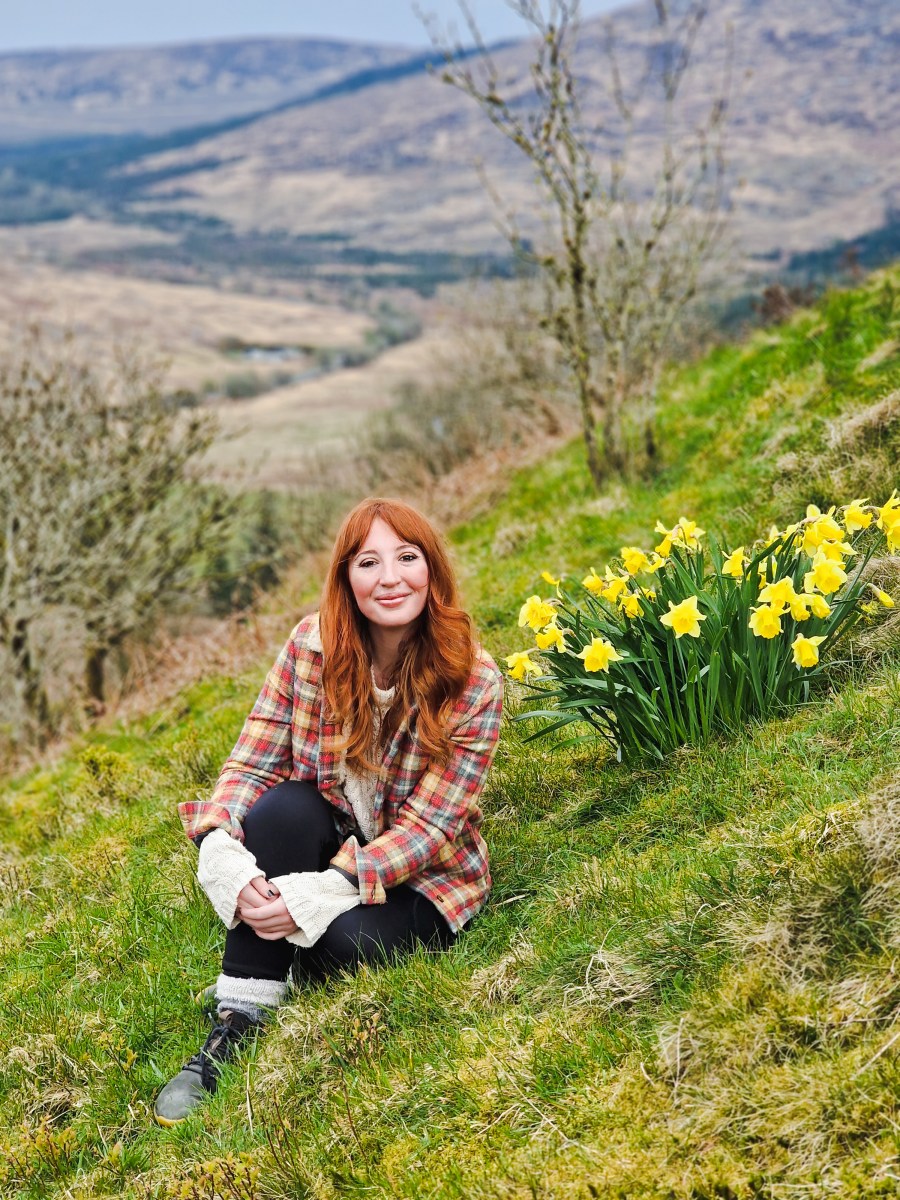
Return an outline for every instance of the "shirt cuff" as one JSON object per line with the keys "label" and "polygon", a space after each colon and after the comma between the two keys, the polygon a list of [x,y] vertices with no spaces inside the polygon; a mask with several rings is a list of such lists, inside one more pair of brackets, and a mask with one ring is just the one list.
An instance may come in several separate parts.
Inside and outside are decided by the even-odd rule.
{"label": "shirt cuff", "polygon": [[297,932],[286,936],[287,941],[302,948],[309,948],[315,944],[335,918],[361,904],[358,888],[337,871],[329,869],[323,872],[300,872],[273,877],[271,881],[279,890],[287,908],[297,927]]}
{"label": "shirt cuff", "polygon": [[362,905],[382,904],[386,902],[386,890],[367,847],[361,846],[355,836],[351,834],[331,861],[331,867],[339,868],[356,877]]}
{"label": "shirt cuff", "polygon": [[239,921],[235,914],[239,894],[252,879],[265,876],[259,867],[253,854],[243,844],[232,837],[225,829],[217,828],[204,837],[199,849],[197,879],[210,901],[214,910],[229,930],[235,928]]}

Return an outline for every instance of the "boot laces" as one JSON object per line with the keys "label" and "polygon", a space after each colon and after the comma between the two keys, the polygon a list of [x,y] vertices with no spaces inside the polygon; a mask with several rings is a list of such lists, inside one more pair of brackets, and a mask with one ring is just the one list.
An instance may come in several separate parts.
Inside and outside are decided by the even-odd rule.
{"label": "boot laces", "polygon": [[198,1071],[203,1088],[211,1092],[215,1091],[218,1074],[218,1065],[230,1059],[238,1046],[255,1023],[250,1021],[231,1024],[234,1014],[228,1014],[229,1019],[216,1021],[200,1050],[187,1061],[185,1069]]}

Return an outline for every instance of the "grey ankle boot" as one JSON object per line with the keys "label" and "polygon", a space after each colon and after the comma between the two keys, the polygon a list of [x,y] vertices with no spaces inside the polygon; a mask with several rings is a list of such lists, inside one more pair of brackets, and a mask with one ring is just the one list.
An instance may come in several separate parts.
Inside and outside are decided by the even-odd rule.
{"label": "grey ankle boot", "polygon": [[157,1122],[165,1126],[171,1126],[187,1118],[205,1098],[216,1090],[220,1065],[232,1058],[241,1043],[261,1029],[261,1023],[240,1012],[222,1011],[217,1018],[213,1028],[203,1046],[161,1090],[154,1105],[154,1115]]}

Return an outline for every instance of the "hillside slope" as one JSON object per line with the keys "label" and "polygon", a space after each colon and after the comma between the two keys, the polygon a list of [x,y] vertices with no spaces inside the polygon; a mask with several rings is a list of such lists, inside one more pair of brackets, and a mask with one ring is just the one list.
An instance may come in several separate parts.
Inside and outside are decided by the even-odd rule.
{"label": "hillside slope", "polygon": [[159,133],[191,125],[205,125],[273,107],[321,89],[355,74],[403,61],[413,53],[407,48],[308,38],[251,38],[160,46],[83,50],[46,50],[0,54],[0,143],[104,134]]}
{"label": "hillside slope", "polygon": [[[142,161],[128,170],[174,174],[147,189],[154,202],[172,210],[199,213],[226,221],[240,231],[250,228],[308,234],[341,231],[359,243],[387,249],[448,247],[467,252],[500,247],[493,208],[472,165],[477,160],[489,164],[507,207],[515,210],[528,229],[534,205],[531,169],[519,152],[496,134],[480,111],[456,92],[424,72],[264,118],[247,127]],[[733,29],[735,78],[729,156],[734,178],[748,181],[733,196],[740,234],[751,251],[821,246],[838,237],[851,237],[881,223],[896,183],[891,167],[900,141],[900,99],[894,84],[894,66],[900,46],[900,14],[888,0],[857,6],[842,0],[786,6],[771,0],[730,0],[716,7],[697,49],[694,103],[709,102],[721,84],[726,26]],[[587,126],[601,127],[609,109],[604,19],[585,21],[577,59]],[[624,8],[616,17],[624,79],[639,79],[647,62],[649,4]],[[510,96],[525,94],[530,50],[524,41],[498,51],[493,57]],[[649,113],[644,138],[652,143],[657,117]]]}
{"label": "hillside slope", "polygon": [[[77,213],[182,233],[181,249],[192,260],[252,250],[260,263],[274,247],[296,269],[299,238],[338,258],[355,254],[505,254],[494,207],[473,165],[487,163],[495,186],[527,235],[540,229],[531,169],[519,152],[500,137],[477,108],[426,70],[427,55],[362,45],[266,39],[169,48],[0,57],[0,222],[52,222]],[[820,249],[885,225],[897,207],[895,160],[900,142],[900,98],[894,76],[900,44],[900,14],[891,0],[781,4],[774,0],[725,0],[714,7],[696,49],[691,114],[702,110],[720,90],[728,44],[734,51],[729,152],[736,233],[744,251],[764,256]],[[605,20],[585,21],[577,57],[586,127],[601,130],[610,109]],[[651,4],[642,0],[615,15],[623,79],[640,80],[649,64]],[[515,41],[496,49],[493,57],[507,93],[520,100],[528,91],[529,44]],[[633,156],[639,184],[653,155],[661,117],[656,101],[642,113]],[[136,271],[170,269],[179,256],[159,242],[155,258],[144,248],[120,259]],[[57,139],[56,144],[26,143],[27,138]]]}
{"label": "hillside slope", "polygon": [[[523,726],[507,723],[484,804],[495,882],[491,903],[455,949],[297,995],[254,1056],[234,1066],[212,1104],[183,1128],[161,1131],[149,1122],[154,1091],[193,1047],[202,1023],[190,995],[215,975],[221,934],[192,877],[193,856],[174,819],[175,801],[211,784],[262,678],[208,679],[145,722],[100,733],[56,764],[6,783],[0,821],[3,844],[0,1112],[0,1192],[25,1199],[371,1196],[375,1198],[746,1200],[894,1196],[900,1165],[896,950],[900,913],[900,662],[896,645],[878,658],[843,667],[831,690],[785,718],[674,756],[661,767],[626,769],[591,747],[565,750],[523,741]],[[596,497],[588,488],[579,445],[522,474],[452,538],[470,603],[495,655],[520,645],[514,617],[523,596],[541,587],[540,572],[597,568],[624,543],[645,544],[657,516],[670,524],[684,512],[738,539],[795,516],[802,497],[827,504],[834,489],[899,478],[900,273],[896,270],[736,347],[725,347],[666,382],[663,419],[666,471],[656,480]]]}

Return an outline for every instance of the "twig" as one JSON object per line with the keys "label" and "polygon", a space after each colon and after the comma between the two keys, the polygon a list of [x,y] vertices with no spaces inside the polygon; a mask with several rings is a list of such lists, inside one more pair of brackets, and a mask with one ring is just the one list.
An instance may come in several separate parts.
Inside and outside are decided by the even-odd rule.
{"label": "twig", "polygon": [[345,1074],[343,1067],[339,1064],[342,1087],[349,1125],[352,1134],[362,1154],[365,1155],[365,1150],[358,1133],[353,1120]]}
{"label": "twig", "polygon": [[856,1079],[867,1070],[896,1042],[900,1039],[900,1028],[892,1037],[875,1053],[871,1059],[852,1076],[852,1080]]}

